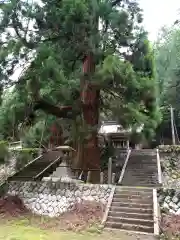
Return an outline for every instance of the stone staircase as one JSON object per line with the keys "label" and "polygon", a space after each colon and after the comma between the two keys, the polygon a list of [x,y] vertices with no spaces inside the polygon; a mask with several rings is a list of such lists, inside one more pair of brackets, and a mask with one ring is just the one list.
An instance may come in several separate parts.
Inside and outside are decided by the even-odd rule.
{"label": "stone staircase", "polygon": [[132,231],[144,233],[149,233],[153,234],[154,232],[153,206],[153,190],[145,188],[144,189],[132,188],[116,187],[111,205],[108,214],[105,226],[106,229],[119,229],[128,231]]}
{"label": "stone staircase", "polygon": [[132,150],[129,160],[127,164],[125,172],[122,180],[120,184],[124,186],[141,186],[150,187],[157,186],[158,184],[158,176],[157,163],[157,159],[156,150]]}
{"label": "stone staircase", "polygon": [[53,150],[55,151],[51,151],[44,153],[43,154],[43,155],[33,160],[24,167],[15,173],[13,176],[9,177],[9,181],[24,181],[41,180],[45,177],[49,177],[56,169],[60,164],[62,161],[62,152],[57,150]]}

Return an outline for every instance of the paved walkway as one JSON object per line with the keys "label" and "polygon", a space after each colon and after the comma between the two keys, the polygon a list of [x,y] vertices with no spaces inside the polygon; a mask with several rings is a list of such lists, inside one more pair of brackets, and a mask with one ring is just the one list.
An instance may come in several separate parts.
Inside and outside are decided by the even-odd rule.
{"label": "paved walkway", "polygon": [[114,230],[116,231],[112,230],[114,231],[104,231],[103,235],[102,233],[102,238],[104,234],[104,238],[110,240],[156,240],[157,238],[155,236],[143,234],[138,234],[137,232],[137,234],[132,232],[128,232],[117,230],[118,231]]}

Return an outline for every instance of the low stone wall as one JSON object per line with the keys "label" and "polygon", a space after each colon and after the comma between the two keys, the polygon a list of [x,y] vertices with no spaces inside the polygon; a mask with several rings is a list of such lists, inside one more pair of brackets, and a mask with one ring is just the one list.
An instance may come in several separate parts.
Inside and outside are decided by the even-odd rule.
{"label": "low stone wall", "polygon": [[164,189],[166,188],[159,190],[159,200],[160,206],[162,211],[173,214],[180,215],[180,189]]}
{"label": "low stone wall", "polygon": [[162,170],[163,170],[163,187],[172,189],[176,189],[180,188],[180,154],[175,152],[170,152],[172,153],[160,153]]}
{"label": "low stone wall", "polygon": [[104,185],[82,184],[75,183],[49,182],[10,182],[8,188],[7,194],[11,195],[15,195],[19,197],[24,203],[26,207],[34,213],[39,215],[43,215],[51,217],[56,217],[63,213],[73,209],[76,203],[80,202],[84,200],[89,201],[95,201],[100,202],[104,205],[106,205],[112,188],[112,186],[108,185]]}

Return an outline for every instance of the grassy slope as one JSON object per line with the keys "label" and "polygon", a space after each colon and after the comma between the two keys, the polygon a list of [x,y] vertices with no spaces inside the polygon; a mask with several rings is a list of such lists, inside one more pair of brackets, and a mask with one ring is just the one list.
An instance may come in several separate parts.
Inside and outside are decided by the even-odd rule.
{"label": "grassy slope", "polygon": [[19,222],[0,223],[0,240],[106,240],[104,239],[113,240],[145,240],[143,239],[150,240],[154,240],[155,238],[151,236],[146,235],[146,236],[142,235],[126,234],[122,232],[105,233],[101,234],[94,233],[94,234],[87,232],[79,234],[74,233],[69,231],[70,232],[64,232],[57,229],[43,230],[39,228],[30,226],[28,226],[21,221]]}
{"label": "grassy slope", "polygon": [[[57,229],[55,233],[52,229],[50,230],[41,230],[41,229],[29,226],[18,225],[13,223],[10,224],[1,224],[0,227],[0,240],[70,240],[68,239],[75,240],[82,240],[84,239],[84,235],[82,234],[76,234],[72,232],[58,232]],[[95,235],[86,234],[86,240],[91,240],[96,239],[96,237]],[[97,240],[98,238],[100,240],[99,236],[97,236]]]}

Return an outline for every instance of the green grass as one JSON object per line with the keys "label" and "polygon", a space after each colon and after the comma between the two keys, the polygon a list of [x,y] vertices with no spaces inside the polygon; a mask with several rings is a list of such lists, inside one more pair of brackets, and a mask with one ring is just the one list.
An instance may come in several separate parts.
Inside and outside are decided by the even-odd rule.
{"label": "green grass", "polygon": [[148,236],[143,236],[128,234],[121,232],[114,232],[112,233],[108,232],[98,233],[96,227],[93,227],[89,229],[89,230],[85,232],[77,233],[70,231],[66,231],[66,232],[59,229],[58,230],[58,226],[55,226],[48,229],[44,230],[39,227],[37,227],[38,225],[36,221],[38,221],[36,219],[32,219],[33,221],[33,225],[31,225],[29,220],[24,218],[20,219],[7,220],[5,221],[1,219],[0,224],[0,240],[145,240],[143,239],[150,240],[154,240],[154,237]]}
{"label": "green grass", "polygon": [[19,224],[12,223],[10,224],[1,224],[0,227],[0,240],[83,240],[86,236],[86,240],[90,240],[97,239],[101,240],[101,237],[95,234],[86,233],[84,237],[84,234],[78,234],[71,232],[64,232],[51,229],[52,230],[44,230],[34,227],[30,226],[26,226]]}

